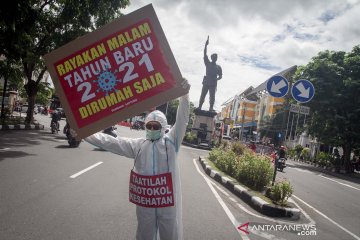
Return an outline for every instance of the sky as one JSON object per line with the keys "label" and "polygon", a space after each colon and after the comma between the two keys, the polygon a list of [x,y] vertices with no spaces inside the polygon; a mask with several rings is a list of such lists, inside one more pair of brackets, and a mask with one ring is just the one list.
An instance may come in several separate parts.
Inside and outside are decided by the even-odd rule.
{"label": "sky", "polygon": [[[223,73],[223,78],[219,80],[216,95],[215,110],[221,111],[221,105],[227,100],[251,86],[256,87],[272,76],[294,65],[305,65],[321,51],[328,50],[350,52],[355,45],[360,44],[360,0],[260,0],[152,0],[131,1],[130,6],[121,11],[126,14],[149,4],[153,5],[181,72],[191,85],[190,94],[190,99],[197,107],[202,87],[202,80],[205,73],[205,66],[203,62],[203,52],[206,39],[209,35],[208,57],[213,53],[219,54],[217,64],[221,66]],[[209,108],[208,94],[202,109]]]}

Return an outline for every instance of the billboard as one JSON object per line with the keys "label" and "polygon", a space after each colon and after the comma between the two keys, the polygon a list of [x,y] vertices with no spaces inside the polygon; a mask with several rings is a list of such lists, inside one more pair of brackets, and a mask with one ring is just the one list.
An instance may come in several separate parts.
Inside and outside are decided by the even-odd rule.
{"label": "billboard", "polygon": [[85,137],[127,118],[143,112],[170,100],[186,94],[186,90],[181,87],[182,77],[170,48],[152,5],[148,5],[127,15],[123,16],[108,24],[65,45],[44,56],[46,64],[71,127],[78,133],[79,138]]}

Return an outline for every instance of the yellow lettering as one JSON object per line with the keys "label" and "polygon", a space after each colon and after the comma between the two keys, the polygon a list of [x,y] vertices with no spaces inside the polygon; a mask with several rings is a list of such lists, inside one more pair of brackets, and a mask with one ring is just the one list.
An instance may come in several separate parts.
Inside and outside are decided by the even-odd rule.
{"label": "yellow lettering", "polygon": [[121,35],[118,35],[118,39],[120,46],[122,46],[126,44],[127,44],[127,40],[125,38],[123,34],[119,34]]}
{"label": "yellow lettering", "polygon": [[141,36],[144,36],[151,33],[151,30],[148,24],[149,23],[145,23],[143,24],[138,26],[138,28],[140,32]]}
{"label": "yellow lettering", "polygon": [[100,111],[100,110],[96,101],[90,103],[92,110],[94,114]]}
{"label": "yellow lettering", "polygon": [[126,99],[121,90],[117,90],[116,93],[118,102],[119,101],[120,102],[125,100]]}
{"label": "yellow lettering", "polygon": [[136,93],[140,94],[141,93],[143,92],[143,89],[140,82],[135,82],[134,85],[135,90],[136,88]]}
{"label": "yellow lettering", "polygon": [[90,50],[92,58],[95,59],[99,57],[99,55],[96,49],[97,48],[91,48]]}
{"label": "yellow lettering", "polygon": [[106,49],[103,43],[101,43],[101,44],[97,46],[97,49],[100,55],[101,56],[105,54],[106,54]]}
{"label": "yellow lettering", "polygon": [[119,44],[116,38],[116,37],[111,38],[113,39],[107,40],[107,42],[108,46],[111,52],[113,49],[119,48]]}
{"label": "yellow lettering", "polygon": [[103,110],[107,108],[107,104],[103,96],[102,98],[98,100],[98,104],[99,104],[101,110]]}
{"label": "yellow lettering", "polygon": [[71,65],[68,61],[65,61],[64,63],[65,67],[65,71],[68,72],[73,70],[72,66]]}
{"label": "yellow lettering", "polygon": [[77,68],[76,61],[75,57],[74,57],[70,59],[69,60],[74,70],[75,69]]}
{"label": "yellow lettering", "polygon": [[132,30],[132,35],[134,40],[140,38],[141,36],[138,30],[139,29],[133,28],[132,28],[131,32]]}
{"label": "yellow lettering", "polygon": [[155,87],[157,85],[153,75],[150,76],[151,83],[151,87]]}
{"label": "yellow lettering", "polygon": [[61,76],[65,74],[66,72],[63,65],[62,64],[58,64],[60,65],[57,65],[57,69],[59,76]]}
{"label": "yellow lettering", "polygon": [[84,62],[81,56],[82,55],[77,55],[76,58],[78,68],[79,67],[85,64],[84,63]]}
{"label": "yellow lettering", "polygon": [[106,95],[105,98],[107,102],[108,106],[110,106],[114,105],[118,102],[116,97],[114,93],[109,94],[111,95]]}
{"label": "yellow lettering", "polygon": [[88,103],[86,106],[87,112],[88,110],[89,115],[92,115],[93,114],[91,109]]}
{"label": "yellow lettering", "polygon": [[90,61],[92,61],[92,59],[89,55],[89,51],[87,49],[87,51],[82,53],[82,56],[85,62],[86,63]]}
{"label": "yellow lettering", "polygon": [[131,90],[130,86],[126,86],[128,87],[123,88],[123,91],[125,95],[126,99],[127,99],[133,96],[132,90]]}
{"label": "yellow lettering", "polygon": [[85,107],[80,107],[79,110],[80,114],[82,119],[87,118],[89,114],[88,113]]}
{"label": "yellow lettering", "polygon": [[149,89],[151,89],[151,85],[150,84],[146,78],[144,78],[143,80],[142,78],[142,83],[144,90],[145,91]]}
{"label": "yellow lettering", "polygon": [[157,80],[157,85],[159,85],[163,83],[165,83],[165,81],[163,77],[160,72],[159,72],[155,74],[156,82]]}
{"label": "yellow lettering", "polygon": [[125,32],[124,34],[126,38],[127,42],[130,42],[134,40],[130,37],[128,32]]}

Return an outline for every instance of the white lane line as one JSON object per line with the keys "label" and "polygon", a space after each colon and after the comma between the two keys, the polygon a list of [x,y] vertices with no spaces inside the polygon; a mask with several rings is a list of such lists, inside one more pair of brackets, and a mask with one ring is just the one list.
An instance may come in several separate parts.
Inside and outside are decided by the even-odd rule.
{"label": "white lane line", "polygon": [[0,149],[0,151],[6,151],[11,149],[9,148],[4,148]]}
{"label": "white lane line", "polygon": [[293,169],[300,172],[312,173],[312,174],[314,173],[308,170],[301,169],[291,166],[287,166],[288,168]]}
{"label": "white lane line", "polygon": [[240,224],[236,219],[219,195],[214,188],[211,183],[204,175],[200,170],[195,161],[197,160],[193,158],[193,162],[196,168],[199,173],[204,179],[220,204],[228,217],[236,229],[242,239],[246,240],[250,240],[249,239],[246,235],[246,234],[239,230],[238,231],[238,226],[239,228]]}
{"label": "white lane line", "polygon": [[291,195],[299,201],[306,205],[307,206],[311,209],[316,212],[323,217],[341,229],[353,237],[358,240],[360,240],[360,237],[356,235],[338,223],[327,216],[323,213],[318,210],[307,203],[298,197],[294,195]]}
{"label": "white lane line", "polygon": [[317,223],[305,212],[306,211],[302,209],[304,208],[301,208],[291,197],[287,200],[297,206],[298,210],[299,208],[300,210],[304,215],[306,218],[310,220],[311,221],[307,224],[309,225],[314,225]]}
{"label": "white lane line", "polygon": [[318,175],[321,177],[327,179],[331,181],[335,182],[344,186],[346,186],[353,189],[360,191],[360,189],[348,184],[343,183],[339,181],[337,181],[333,179],[326,177],[320,174]]}
{"label": "white lane line", "polygon": [[[254,213],[250,211],[242,205],[237,201],[231,197],[230,196],[227,192],[220,188],[216,183],[212,182],[211,182],[216,188],[226,196],[232,199],[229,199],[236,203],[237,206],[242,210],[250,215],[254,216],[255,217],[279,224],[293,224],[293,221],[285,221],[277,220]],[[308,219],[310,222],[306,224],[315,224],[315,221],[309,217],[307,217],[308,215],[303,211],[304,214]]]}
{"label": "white lane line", "polygon": [[76,173],[69,177],[71,178],[75,178],[84,173],[90,170],[103,163],[104,162],[99,162],[87,168]]}
{"label": "white lane line", "polygon": [[208,154],[209,150],[207,150],[195,148],[190,147],[182,145],[181,148],[190,149],[190,150],[199,151],[207,152]]}

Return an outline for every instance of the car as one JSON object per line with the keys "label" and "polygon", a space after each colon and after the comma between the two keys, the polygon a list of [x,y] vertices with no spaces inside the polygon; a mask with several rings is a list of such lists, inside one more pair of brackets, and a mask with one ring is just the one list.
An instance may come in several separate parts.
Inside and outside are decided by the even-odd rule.
{"label": "car", "polygon": [[223,137],[222,138],[226,140],[232,140],[232,138],[231,137],[227,135],[223,135]]}

